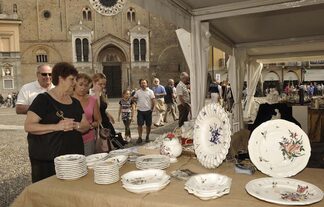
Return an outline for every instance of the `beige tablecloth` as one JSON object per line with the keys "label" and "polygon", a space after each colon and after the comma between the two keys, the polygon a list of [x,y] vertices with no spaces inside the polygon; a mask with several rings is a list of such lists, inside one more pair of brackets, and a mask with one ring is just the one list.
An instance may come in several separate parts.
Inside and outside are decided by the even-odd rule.
{"label": "beige tablecloth", "polygon": [[[86,176],[74,181],[59,180],[54,176],[34,184],[27,187],[15,201],[12,206],[15,207],[38,207],[51,206],[70,207],[112,206],[117,207],[121,206],[142,207],[181,207],[196,206],[213,207],[217,206],[236,207],[254,207],[258,206],[267,207],[280,206],[275,204],[265,202],[257,199],[249,195],[245,190],[245,186],[248,181],[258,178],[267,176],[259,172],[255,173],[254,175],[236,174],[232,163],[224,163],[216,169],[212,170],[206,169],[200,165],[198,161],[193,158],[182,156],[177,163],[171,165],[167,170],[168,174],[174,170],[179,169],[189,169],[195,172],[200,173],[214,172],[226,175],[232,178],[232,184],[230,194],[217,199],[207,201],[203,201],[187,192],[184,188],[185,181],[182,181],[172,178],[170,184],[163,190],[154,193],[138,194],[131,193],[125,190],[122,186],[121,181],[110,185],[99,185],[94,183],[94,177],[92,169]],[[314,184],[323,190],[324,188],[324,170],[307,168],[292,178],[303,180]],[[132,170],[136,169],[134,163],[128,163],[121,168],[120,175]],[[324,207],[324,199],[320,202],[309,206]]]}

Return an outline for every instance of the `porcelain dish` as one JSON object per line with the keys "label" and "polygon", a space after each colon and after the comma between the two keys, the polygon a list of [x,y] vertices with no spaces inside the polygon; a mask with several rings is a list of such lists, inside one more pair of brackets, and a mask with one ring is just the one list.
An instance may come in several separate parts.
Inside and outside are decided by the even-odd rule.
{"label": "porcelain dish", "polygon": [[231,133],[229,119],[227,114],[223,108],[218,104],[209,104],[204,107],[199,113],[196,119],[194,129],[193,140],[195,153],[199,161],[204,167],[209,168],[215,168],[219,166],[223,161],[225,159],[229,149],[231,140]]}
{"label": "porcelain dish", "polygon": [[224,175],[222,175],[215,173],[208,173],[206,174],[200,174],[190,177],[188,181],[185,184],[185,189],[191,194],[193,194],[202,200],[208,200],[217,198],[229,193],[231,185],[232,179]]}
{"label": "porcelain dish", "polygon": [[254,165],[262,172],[272,177],[280,177],[278,178],[294,176],[305,168],[310,157],[311,149],[309,139],[307,135],[300,127],[293,123],[282,119],[278,119],[276,120],[272,120],[265,122],[260,125],[252,132],[248,145],[249,156]]}
{"label": "porcelain dish", "polygon": [[272,178],[266,177],[268,178],[263,178],[255,179],[246,184],[245,188],[248,193],[253,196],[259,199],[272,203],[286,205],[307,205],[321,201],[323,198],[323,191],[313,184],[298,180],[289,178]]}

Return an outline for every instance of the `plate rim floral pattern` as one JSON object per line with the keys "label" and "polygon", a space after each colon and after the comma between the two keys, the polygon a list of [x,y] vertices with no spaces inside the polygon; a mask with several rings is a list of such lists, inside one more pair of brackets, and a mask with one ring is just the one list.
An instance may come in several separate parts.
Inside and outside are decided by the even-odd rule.
{"label": "plate rim floral pattern", "polygon": [[[278,119],[276,120],[270,120],[259,125],[251,134],[248,145],[248,149],[251,161],[261,172],[272,177],[278,177],[278,178],[294,176],[305,168],[309,160],[311,148],[308,136],[300,127],[293,123],[282,119]],[[273,159],[267,159],[264,155],[268,151]],[[280,161],[275,162],[276,159]],[[280,136],[276,135],[280,133]]]}
{"label": "plate rim floral pattern", "polygon": [[[230,124],[228,116],[224,109],[218,104],[212,103],[203,107],[200,111],[195,121],[194,127],[193,140],[194,147],[196,156],[198,160],[204,167],[209,168],[215,168],[219,166],[223,161],[225,159],[229,149],[231,140],[231,135]],[[210,137],[209,134],[206,135],[205,132],[207,130],[200,130],[202,125],[206,125],[206,120],[211,119],[209,118],[215,119],[215,123],[208,123],[210,128],[208,133],[216,135],[214,137]],[[211,154],[206,151],[206,142],[211,145],[216,145],[217,144],[221,146],[219,151],[215,151]],[[221,126],[217,126],[218,123]],[[217,137],[221,135],[221,138]],[[222,131],[220,135],[220,130]],[[215,127],[217,130],[215,131]],[[213,125],[213,127],[210,126]]]}
{"label": "plate rim floral pattern", "polygon": [[[261,200],[266,201],[271,203],[287,205],[307,205],[321,201],[323,198],[323,191],[316,186],[310,183],[303,181],[295,179],[287,178],[279,178],[263,177],[265,178],[260,178],[252,180],[247,183],[245,187],[246,191],[252,196]],[[274,198],[272,199],[260,193],[264,187],[264,191],[269,188],[269,185],[278,189],[276,191],[280,192],[280,188],[283,186],[287,186],[289,187],[293,186],[296,188],[296,192],[278,193],[281,198]],[[289,194],[294,194],[307,196],[311,197],[307,200],[293,200],[287,199],[287,194],[289,197]],[[271,194],[267,191],[266,191],[269,196]],[[255,190],[256,187],[259,190]]]}

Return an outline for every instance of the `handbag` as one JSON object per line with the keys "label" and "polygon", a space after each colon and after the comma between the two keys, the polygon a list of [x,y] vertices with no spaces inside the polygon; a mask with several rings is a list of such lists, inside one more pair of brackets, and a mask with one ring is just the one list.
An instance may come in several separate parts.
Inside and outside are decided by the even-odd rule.
{"label": "handbag", "polygon": [[112,150],[112,146],[109,138],[111,135],[111,134],[109,129],[103,127],[100,123],[97,129],[96,147],[96,153],[108,152]]}
{"label": "handbag", "polygon": [[113,135],[110,137],[109,138],[114,147],[118,149],[123,149],[124,147],[124,145],[128,144],[128,142],[124,140],[121,133],[119,133],[121,132],[117,133],[114,135]]}

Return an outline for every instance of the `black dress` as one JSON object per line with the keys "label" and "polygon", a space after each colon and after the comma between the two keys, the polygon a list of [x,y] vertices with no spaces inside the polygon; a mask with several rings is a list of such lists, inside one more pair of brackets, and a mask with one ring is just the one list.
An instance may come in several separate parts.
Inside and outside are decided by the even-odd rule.
{"label": "black dress", "polygon": [[115,130],[111,122],[110,121],[110,120],[106,113],[107,105],[107,104],[103,99],[101,95],[100,98],[100,112],[102,119],[102,124],[104,128],[106,128],[110,129],[111,134],[114,135],[116,134]]}
{"label": "black dress", "polygon": [[[54,158],[61,155],[68,154],[84,154],[84,147],[81,133],[75,129],[71,131],[56,131],[41,135],[38,135],[30,133],[27,134],[29,155],[32,166],[32,181],[35,182],[55,174],[54,163]],[[63,111],[65,118],[73,118],[77,122],[81,122],[83,111],[81,104],[76,98],[72,98],[72,104],[63,104],[58,102],[49,95],[44,93],[37,96],[31,105],[28,110],[37,114],[41,119],[39,124],[57,124],[61,119],[56,115],[57,109]]]}

